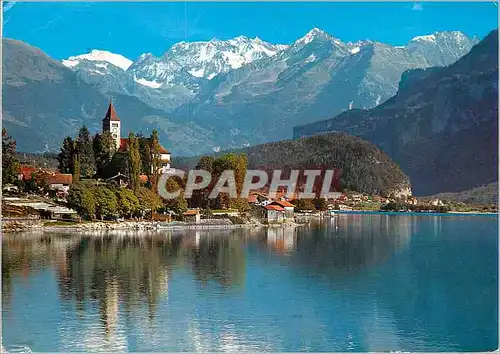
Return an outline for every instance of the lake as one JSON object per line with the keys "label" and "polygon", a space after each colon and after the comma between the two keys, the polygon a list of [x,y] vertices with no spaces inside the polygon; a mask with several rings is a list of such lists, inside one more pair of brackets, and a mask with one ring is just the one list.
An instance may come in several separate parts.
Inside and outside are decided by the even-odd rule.
{"label": "lake", "polygon": [[123,232],[70,235],[59,233],[4,235],[2,242],[2,311],[3,345],[9,351],[143,351],[428,351],[490,351],[498,348],[498,216],[368,215],[347,214],[295,229],[273,228],[143,233]]}

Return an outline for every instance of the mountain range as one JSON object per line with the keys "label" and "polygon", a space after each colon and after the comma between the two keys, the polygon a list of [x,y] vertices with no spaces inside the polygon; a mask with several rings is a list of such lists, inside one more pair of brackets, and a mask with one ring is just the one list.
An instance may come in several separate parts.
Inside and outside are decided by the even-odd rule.
{"label": "mountain range", "polygon": [[473,47],[471,51],[453,64],[446,67],[423,70],[413,70],[403,73],[398,94],[376,107],[368,110],[353,109],[329,119],[295,127],[294,132],[295,138],[329,132],[342,132],[361,137],[373,143],[393,158],[410,178],[414,194],[427,195],[443,192],[458,192],[498,181],[498,31],[494,30],[479,43]]}
{"label": "mountain range", "polygon": [[315,27],[302,37],[289,44],[272,44],[257,38],[238,37],[228,40],[213,39],[206,42],[179,42],[159,57],[146,53],[134,60],[103,50],[96,50],[59,61],[51,58],[40,50],[20,41],[3,38],[3,121],[6,128],[18,141],[19,149],[27,152],[40,151],[58,151],[65,135],[74,135],[81,125],[85,124],[94,132],[99,130],[108,102],[111,97],[122,121],[123,136],[130,130],[147,134],[154,128],[159,129],[161,142],[176,155],[191,155],[228,148],[237,148],[291,137],[294,126],[313,122],[352,109],[365,109],[377,106],[396,94],[403,74],[408,69],[439,67],[451,64],[466,54],[478,40],[457,32],[443,32],[416,37],[403,46],[395,46],[368,40],[346,43]]}

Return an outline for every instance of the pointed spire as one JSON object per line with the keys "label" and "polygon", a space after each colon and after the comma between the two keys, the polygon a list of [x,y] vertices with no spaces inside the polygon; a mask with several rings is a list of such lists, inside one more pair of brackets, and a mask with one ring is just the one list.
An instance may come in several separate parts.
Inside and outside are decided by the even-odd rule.
{"label": "pointed spire", "polygon": [[117,115],[111,99],[110,97],[110,99],[109,106],[106,114],[104,119],[102,120],[120,121],[119,117]]}

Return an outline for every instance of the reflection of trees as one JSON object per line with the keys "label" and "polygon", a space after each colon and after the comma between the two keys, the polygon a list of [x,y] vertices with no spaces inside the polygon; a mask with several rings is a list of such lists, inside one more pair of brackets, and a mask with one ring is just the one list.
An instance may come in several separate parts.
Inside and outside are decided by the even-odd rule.
{"label": "reflection of trees", "polygon": [[113,236],[108,236],[100,238],[86,238],[68,252],[68,271],[64,277],[60,277],[60,289],[61,297],[66,299],[75,298],[77,302],[77,308],[83,309],[84,304],[87,299],[94,299],[99,301],[102,320],[106,327],[112,327],[118,310],[118,295],[122,297],[127,313],[131,311],[133,306],[146,302],[148,307],[150,318],[154,316],[156,306],[161,296],[166,295],[168,288],[168,279],[171,272],[171,266],[178,261],[180,241],[178,238],[168,238],[158,235],[156,236],[142,236],[138,237],[128,236],[124,238]]}
{"label": "reflection of trees", "polygon": [[67,247],[77,241],[62,237],[56,240],[49,237],[37,237],[29,234],[27,235],[10,235],[2,240],[2,303],[9,304],[12,291],[12,278],[16,276],[22,276],[26,278],[34,272],[39,271],[44,267],[50,265],[60,266],[61,261],[64,257],[64,252]]}
{"label": "reflection of trees", "polygon": [[182,236],[169,234],[113,235],[84,237],[80,236],[63,237],[59,235],[46,234],[42,237],[21,239],[10,237],[4,241],[2,270],[3,280],[3,300],[8,301],[11,291],[11,277],[24,274],[27,276],[34,271],[51,265],[56,271],[60,300],[67,302],[75,300],[77,313],[82,314],[90,299],[98,303],[102,322],[107,331],[111,332],[116,325],[119,308],[121,302],[127,315],[143,304],[147,305],[150,317],[154,317],[157,305],[161,297],[168,295],[168,280],[171,276],[172,268],[186,263],[191,265],[196,278],[200,282],[215,280],[224,286],[235,286],[245,281],[245,260],[243,239],[236,233],[218,235],[205,231],[202,236],[188,233]]}
{"label": "reflection of trees", "polygon": [[240,286],[244,283],[245,275],[245,257],[244,242],[242,238],[235,234],[214,236],[207,232],[201,237],[199,230],[194,236],[194,241],[189,249],[188,256],[192,264],[194,274],[197,280],[205,284],[210,280],[215,280],[224,287],[235,286]]}

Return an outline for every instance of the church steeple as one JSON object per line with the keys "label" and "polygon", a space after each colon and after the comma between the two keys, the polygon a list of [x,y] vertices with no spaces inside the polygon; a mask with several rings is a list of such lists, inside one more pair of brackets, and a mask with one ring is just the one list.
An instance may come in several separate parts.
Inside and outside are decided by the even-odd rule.
{"label": "church steeple", "polygon": [[115,109],[111,100],[110,101],[109,106],[106,114],[103,120],[103,124],[102,128],[103,132],[111,132],[116,144],[116,149],[118,150],[120,146],[121,128],[121,122],[119,118],[116,113]]}

